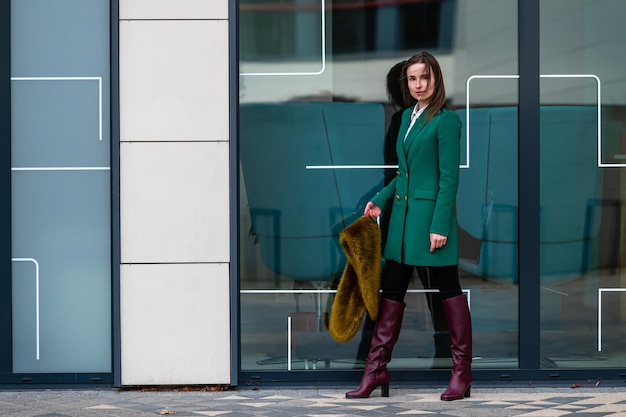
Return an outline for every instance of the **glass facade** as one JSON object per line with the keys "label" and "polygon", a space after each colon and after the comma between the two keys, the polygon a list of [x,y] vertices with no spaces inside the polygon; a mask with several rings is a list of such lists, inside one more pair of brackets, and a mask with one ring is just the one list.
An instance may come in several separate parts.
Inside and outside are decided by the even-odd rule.
{"label": "glass facade", "polygon": [[[622,182],[626,118],[623,108],[626,89],[621,52],[626,38],[618,22],[626,17],[626,7],[620,1],[542,0],[535,24],[540,23],[540,89],[537,157],[520,158],[520,69],[524,58],[519,50],[520,6],[517,0],[496,0],[379,2],[306,0],[282,1],[241,0],[239,27],[240,272],[241,370],[245,375],[285,375],[285,379],[307,378],[294,371],[345,371],[362,368],[371,323],[364,319],[358,336],[346,343],[335,342],[327,331],[334,295],[346,261],[338,241],[339,232],[362,213],[365,202],[382,187],[386,170],[394,170],[385,156],[385,138],[397,107],[392,104],[386,90],[386,75],[393,65],[424,49],[434,54],[442,65],[449,106],[462,118],[462,156],[457,204],[461,282],[470,302],[474,334],[474,370],[498,372],[523,368],[519,359],[531,351],[525,340],[536,340],[541,352],[532,358],[537,370],[615,368],[624,367],[619,341],[624,334],[625,296],[621,266],[624,240]],[[451,367],[445,348],[445,330],[436,296],[424,290],[417,275],[411,285],[402,331],[390,367],[399,370],[433,370],[426,379],[439,377],[436,369]],[[539,214],[539,239],[525,245],[539,254],[538,276],[520,276],[520,212]],[[531,207],[520,199],[519,167],[538,167],[541,186],[534,191],[540,204]],[[540,326],[528,328],[520,318],[520,311],[535,311]],[[539,299],[521,299],[520,282],[538,289]]]}
{"label": "glass facade", "polygon": [[[345,344],[334,341],[327,332],[335,294],[346,261],[339,242],[339,232],[361,215],[364,205],[396,170],[386,151],[395,114],[403,109],[392,103],[385,84],[388,72],[397,63],[424,49],[434,54],[442,65],[449,105],[462,119],[460,185],[457,199],[461,284],[472,308],[475,378],[550,378],[555,375],[624,375],[626,359],[621,341],[626,329],[625,217],[626,123],[625,31],[626,4],[621,0],[239,0],[238,33],[229,34],[239,45],[239,102],[237,139],[239,175],[238,254],[240,334],[238,340],[242,378],[262,375],[282,381],[359,379],[374,323],[366,317],[357,336]],[[111,66],[111,1],[21,0],[0,5],[0,55],[11,57],[0,64],[1,86],[0,107],[3,152],[0,158],[0,189],[7,198],[0,210],[0,251],[4,255],[0,277],[0,382],[86,382],[112,379],[115,294],[112,287],[112,227],[111,140]],[[445,380],[450,366],[446,329],[437,295],[424,289],[417,274],[410,286],[402,332],[390,366],[398,380]],[[537,32],[537,105],[537,138],[525,136],[524,115],[529,110],[519,73],[530,57],[519,41],[525,30]],[[523,172],[538,172],[538,186],[529,193]],[[523,240],[524,229],[537,227],[537,240]],[[539,254],[533,268],[524,270],[528,252]],[[537,15],[528,21],[519,12],[538,5]],[[537,224],[523,223],[535,215]]]}

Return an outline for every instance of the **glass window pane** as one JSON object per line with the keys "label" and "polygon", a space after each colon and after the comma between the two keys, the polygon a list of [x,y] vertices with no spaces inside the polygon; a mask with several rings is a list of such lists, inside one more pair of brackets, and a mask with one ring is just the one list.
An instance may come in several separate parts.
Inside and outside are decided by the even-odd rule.
{"label": "glass window pane", "polygon": [[11,100],[12,218],[12,252],[13,372],[59,373],[111,372],[111,239],[109,95],[110,50],[109,45],[110,3],[106,1],[58,0],[50,1],[20,0],[11,2],[11,66],[12,94]]}
{"label": "glass window pane", "polygon": [[[385,155],[385,135],[393,150],[398,133],[389,133],[393,115],[404,108],[392,104],[386,90],[386,74],[397,63],[424,49],[434,54],[442,65],[449,107],[456,111],[463,122],[461,174],[457,203],[461,260],[461,283],[470,300],[475,336],[475,368],[518,367],[517,267],[517,1],[441,0],[403,2],[394,5],[348,0],[327,3],[321,0],[253,1],[240,2],[240,106],[241,210],[240,214],[241,332],[242,370],[351,369],[361,367],[369,345],[373,323],[364,319],[360,332],[346,344],[331,339],[327,327],[336,288],[346,260],[338,240],[339,232],[361,215],[368,200],[383,187],[386,172],[395,175],[393,151]],[[410,285],[402,331],[390,367],[425,369],[450,366],[449,341],[440,302],[424,289],[416,273]]]}
{"label": "glass window pane", "polygon": [[626,329],[626,276],[622,267],[624,235],[622,218],[624,214],[624,182],[626,170],[626,78],[623,71],[626,59],[621,52],[626,41],[626,34],[620,28],[626,16],[626,4],[620,0],[592,1],[543,0],[541,4],[541,283],[541,350],[543,367],[573,368],[623,367],[626,362],[622,347]]}

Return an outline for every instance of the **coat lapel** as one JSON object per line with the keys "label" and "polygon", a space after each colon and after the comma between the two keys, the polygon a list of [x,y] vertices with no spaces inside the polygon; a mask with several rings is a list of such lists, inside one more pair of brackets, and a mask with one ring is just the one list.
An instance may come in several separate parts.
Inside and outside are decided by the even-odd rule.
{"label": "coat lapel", "polygon": [[407,164],[407,156],[405,148],[404,136],[410,124],[410,118],[412,111],[409,107],[403,114],[401,125],[399,130],[399,134],[397,140],[396,151],[398,158],[398,163],[401,171],[406,172]]}
{"label": "coat lapel", "polygon": [[411,129],[404,143],[404,151],[405,155],[408,155],[409,150],[415,139],[419,134],[425,125],[425,112],[423,112],[418,118],[415,122],[414,126]]}

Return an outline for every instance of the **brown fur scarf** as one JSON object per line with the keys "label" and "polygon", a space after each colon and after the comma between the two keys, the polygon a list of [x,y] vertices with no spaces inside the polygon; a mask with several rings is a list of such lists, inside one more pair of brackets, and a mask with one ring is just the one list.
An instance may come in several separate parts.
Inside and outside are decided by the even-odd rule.
{"label": "brown fur scarf", "polygon": [[339,342],[346,342],[355,336],[358,331],[366,309],[372,319],[376,320],[378,316],[380,280],[382,268],[381,264],[382,248],[380,227],[370,215],[362,216],[340,233],[340,242],[347,258],[347,263],[340,280],[330,316],[329,329],[331,336]]}

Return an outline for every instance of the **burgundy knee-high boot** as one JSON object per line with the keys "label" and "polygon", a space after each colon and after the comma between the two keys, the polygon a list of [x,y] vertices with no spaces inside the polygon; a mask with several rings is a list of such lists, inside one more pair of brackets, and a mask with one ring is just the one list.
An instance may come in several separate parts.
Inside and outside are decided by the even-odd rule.
{"label": "burgundy knee-high boot", "polygon": [[398,339],[403,316],[406,305],[405,303],[382,298],[380,303],[379,316],[375,327],[369,352],[366,366],[362,380],[359,386],[356,390],[346,393],[346,398],[368,398],[374,389],[381,386],[381,396],[385,397],[389,397],[389,384],[390,378],[388,370],[386,366],[390,361],[393,348]]}
{"label": "burgundy knee-high boot", "polygon": [[465,295],[464,294],[442,300],[448,325],[450,337],[452,343],[451,350],[453,362],[453,367],[449,384],[446,390],[441,396],[441,400],[450,401],[470,397],[470,392],[472,380],[471,370],[472,354],[472,337],[471,318],[470,313]]}

